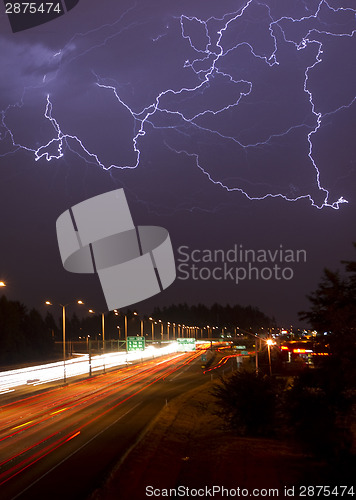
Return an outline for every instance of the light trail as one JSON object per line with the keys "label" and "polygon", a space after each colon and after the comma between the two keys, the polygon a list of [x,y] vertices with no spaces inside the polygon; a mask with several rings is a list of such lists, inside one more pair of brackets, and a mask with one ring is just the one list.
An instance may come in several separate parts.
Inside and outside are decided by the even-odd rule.
{"label": "light trail", "polygon": [[219,360],[219,362],[214,366],[210,368],[203,371],[204,374],[213,370],[219,369],[220,368],[226,364],[229,360],[229,359],[239,357],[242,355],[239,353],[237,354],[225,356]]}
{"label": "light trail", "polygon": [[[173,342],[162,348],[147,347],[145,351],[124,353],[126,352],[110,353],[93,356],[89,360],[89,354],[78,355],[81,357],[66,360],[66,375],[68,378],[88,374],[90,369],[89,362],[91,366],[91,372],[94,373],[102,370],[104,366],[107,369],[120,366],[124,366],[135,361],[148,359],[154,357],[166,355],[177,351],[177,344]],[[0,372],[0,393],[6,393],[22,386],[37,386],[52,382],[63,380],[63,361],[58,362],[19,369]]]}
{"label": "light trail", "polygon": [[[56,398],[54,403],[52,391],[47,392],[18,401],[2,406],[2,412],[0,415],[0,426],[3,430],[0,434],[0,442],[21,432],[24,429],[20,429],[8,435],[2,436],[5,430],[11,426],[11,416],[8,415],[10,411],[13,415],[13,410],[21,414],[26,413],[27,417],[34,415],[45,415],[44,419],[33,420],[22,425],[27,425],[28,428],[42,423],[54,415],[91,402],[98,395],[101,397],[115,393],[119,384],[121,390],[129,385],[138,381],[148,373],[153,374],[162,368],[161,366],[180,358],[184,353],[179,354],[167,357],[169,358],[158,362],[152,361],[122,369],[118,373],[116,371],[105,379],[105,385],[103,389],[100,377],[86,379],[86,386],[80,381],[70,385],[76,389],[75,398],[75,403],[72,402],[73,396],[65,391],[65,388],[55,389]],[[50,414],[47,414],[48,410],[52,410]],[[14,419],[18,418],[15,413]],[[62,397],[60,393],[65,394]],[[13,431],[14,427],[9,430]],[[88,384],[90,385],[89,391]]]}
{"label": "light trail", "polygon": [[[18,416],[27,413],[27,406],[32,420],[22,424],[15,433],[11,432],[2,436],[1,451],[4,459],[0,465],[0,485],[4,485],[53,452],[64,446],[75,438],[82,439],[88,439],[88,429],[94,424],[103,421],[103,417],[113,412],[124,403],[143,392],[147,388],[163,380],[177,369],[195,361],[197,353],[190,355],[182,353],[177,355],[172,355],[158,363],[152,360],[143,364],[120,370],[118,374],[113,372],[57,389],[7,405],[2,409],[0,425],[13,413]],[[133,371],[131,375],[124,374],[129,371]],[[80,441],[80,447],[84,442]]]}

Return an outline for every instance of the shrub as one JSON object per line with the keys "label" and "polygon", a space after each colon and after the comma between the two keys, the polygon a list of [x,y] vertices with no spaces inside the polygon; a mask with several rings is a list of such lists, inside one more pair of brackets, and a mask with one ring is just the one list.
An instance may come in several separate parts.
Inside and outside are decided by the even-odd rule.
{"label": "shrub", "polygon": [[271,377],[246,371],[238,371],[228,378],[222,379],[219,385],[213,389],[213,393],[219,405],[218,414],[223,417],[230,427],[238,434],[252,436],[256,435],[263,436],[268,435],[274,431],[277,408],[278,397],[280,390],[279,385],[275,379]]}

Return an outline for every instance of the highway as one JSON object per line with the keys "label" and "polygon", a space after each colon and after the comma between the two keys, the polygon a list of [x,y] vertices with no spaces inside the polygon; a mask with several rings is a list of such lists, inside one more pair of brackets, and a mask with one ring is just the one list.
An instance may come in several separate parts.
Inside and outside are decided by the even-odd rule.
{"label": "highway", "polygon": [[185,391],[204,383],[207,379],[202,373],[200,360],[201,350],[193,353],[172,354],[162,358],[146,361],[37,394],[3,405],[0,412],[0,494],[2,500],[21,499],[77,499],[87,499],[94,490],[100,487],[114,465],[123,458],[158,412],[169,400]]}

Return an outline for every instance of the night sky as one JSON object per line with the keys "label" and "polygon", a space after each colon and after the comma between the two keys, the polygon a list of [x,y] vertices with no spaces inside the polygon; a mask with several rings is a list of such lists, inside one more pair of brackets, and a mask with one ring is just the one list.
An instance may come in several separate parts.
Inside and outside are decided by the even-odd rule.
{"label": "night sky", "polygon": [[[356,258],[352,244],[356,239],[355,229],[356,173],[356,9],[352,0],[264,0],[207,0],[203,1],[139,0],[84,0],[59,19],[13,34],[3,3],[0,8],[0,184],[1,193],[0,280],[6,281],[5,295],[44,312],[43,301],[72,304],[78,297],[95,310],[105,311],[105,303],[97,277],[65,272],[59,255],[55,225],[59,215],[73,205],[91,197],[123,187],[136,225],[159,225],[169,230],[178,265],[182,246],[187,252],[238,249],[264,250],[278,256],[277,261],[250,263],[257,268],[288,267],[287,279],[256,279],[256,273],[236,283],[229,272],[220,279],[206,278],[222,262],[195,262],[195,266],[208,268],[196,279],[177,270],[177,279],[166,291],[131,307],[148,314],[155,307],[181,302],[211,304],[215,302],[256,306],[285,326],[299,325],[297,312],[309,306],[305,296],[317,287],[324,267],[340,269],[340,260]],[[284,258],[305,249],[306,262],[279,261],[282,249]],[[228,268],[247,268],[248,262],[229,262]]]}

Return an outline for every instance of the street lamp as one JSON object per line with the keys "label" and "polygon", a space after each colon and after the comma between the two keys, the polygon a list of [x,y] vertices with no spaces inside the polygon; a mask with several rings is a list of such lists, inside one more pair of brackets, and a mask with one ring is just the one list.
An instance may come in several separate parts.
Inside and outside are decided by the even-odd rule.
{"label": "street lamp", "polygon": [[[105,353],[105,313],[101,312],[101,316],[102,332],[102,350],[104,356]],[[105,372],[105,360],[103,356],[103,368],[104,374]],[[96,312],[91,309],[89,309],[89,313],[96,314],[94,313]]]}
{"label": "street lamp", "polygon": [[267,339],[266,343],[267,345],[268,350],[269,366],[270,375],[272,375],[271,357],[270,349],[273,344],[274,346],[275,342],[271,339]]}
{"label": "street lamp", "polygon": [[0,287],[6,287],[6,283],[4,281],[0,281]]}
{"label": "street lamp", "polygon": [[259,367],[258,350],[258,336],[259,335],[255,334],[255,367],[256,375],[258,375],[259,371]]}
{"label": "street lamp", "polygon": [[[125,344],[126,354],[128,353],[127,342],[127,316],[128,315],[124,314],[124,324],[125,340]],[[115,308],[114,312],[116,316],[119,316],[120,314],[118,310],[116,309]]]}
{"label": "street lamp", "polygon": [[[125,331],[125,336],[126,354],[127,352],[127,319],[126,315],[124,315],[125,321],[125,328],[124,333]],[[116,327],[119,329],[119,339],[118,348],[119,350],[119,346],[121,338],[121,327],[119,326]],[[116,309],[114,309],[114,312],[115,316],[120,316],[120,312]]]}
{"label": "street lamp", "polygon": [[125,342],[126,356],[128,352],[127,337],[127,316],[125,313],[124,317],[125,321]]}
{"label": "street lamp", "polygon": [[144,328],[143,319],[140,318],[138,313],[137,312],[133,312],[134,315],[137,316],[140,320],[141,336],[144,336]]}
{"label": "street lamp", "polygon": [[[101,314],[102,333],[102,337],[103,347],[102,349],[104,354],[105,348],[105,313],[101,312],[100,314]],[[90,308],[88,312],[92,314],[95,314],[95,311],[91,309]]]}
{"label": "street lamp", "polygon": [[[127,342],[127,332],[128,334],[127,327],[128,327],[127,322],[127,316],[128,315],[124,314],[124,326],[125,340],[125,344],[126,354],[128,353]],[[114,313],[116,316],[120,316],[120,312],[116,309],[114,309]],[[121,329],[120,330],[121,332]]]}
{"label": "street lamp", "polygon": [[[65,384],[66,382],[66,352],[65,348],[66,336],[65,338],[66,332],[66,327],[65,325],[66,321],[66,317],[65,312],[68,305],[68,304],[63,305],[59,304],[62,308],[62,338],[63,338],[62,342],[63,346],[63,362],[64,374],[63,379]],[[46,305],[51,306],[53,305],[48,299],[45,303]],[[82,305],[84,304],[84,302],[78,299],[77,304]]]}
{"label": "street lamp", "polygon": [[154,341],[154,321],[152,317],[149,317],[149,319],[151,322],[151,327],[152,337],[152,341]]}

